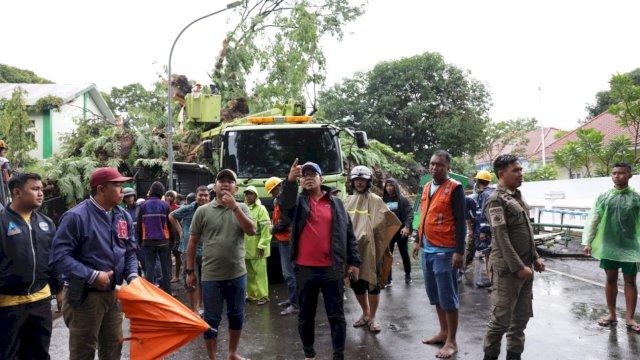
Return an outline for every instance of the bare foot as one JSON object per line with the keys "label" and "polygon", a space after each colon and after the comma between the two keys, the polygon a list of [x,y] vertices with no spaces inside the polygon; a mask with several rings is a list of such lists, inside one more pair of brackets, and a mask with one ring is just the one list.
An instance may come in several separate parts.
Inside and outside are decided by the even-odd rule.
{"label": "bare foot", "polygon": [[457,345],[456,343],[446,343],[435,356],[438,358],[450,358],[455,354],[458,352]]}
{"label": "bare foot", "polygon": [[232,355],[231,354],[228,356],[228,360],[249,360],[241,356],[236,354]]}
{"label": "bare foot", "polygon": [[633,319],[626,321],[626,327],[629,332],[634,332],[632,333],[640,334],[640,325]]}
{"label": "bare foot", "polygon": [[431,345],[438,344],[444,344],[447,338],[446,334],[442,334],[440,333],[430,338],[426,338],[426,337],[422,339],[422,343]]}
{"label": "bare foot", "polygon": [[601,318],[597,320],[597,324],[600,326],[604,327],[615,326],[617,325],[617,317],[616,319],[615,315],[608,315],[606,316]]}

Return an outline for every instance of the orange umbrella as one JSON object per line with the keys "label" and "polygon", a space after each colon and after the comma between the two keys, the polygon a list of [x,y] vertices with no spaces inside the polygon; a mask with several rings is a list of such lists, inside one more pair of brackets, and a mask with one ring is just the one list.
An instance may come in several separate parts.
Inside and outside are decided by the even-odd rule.
{"label": "orange umbrella", "polygon": [[130,356],[132,360],[139,359],[159,359],[167,356],[203,332],[209,329],[209,325],[187,307],[171,296],[142,278],[139,278],[117,292],[117,296],[121,303],[126,317],[130,319],[130,327],[131,337],[122,340],[124,341],[131,340]]}

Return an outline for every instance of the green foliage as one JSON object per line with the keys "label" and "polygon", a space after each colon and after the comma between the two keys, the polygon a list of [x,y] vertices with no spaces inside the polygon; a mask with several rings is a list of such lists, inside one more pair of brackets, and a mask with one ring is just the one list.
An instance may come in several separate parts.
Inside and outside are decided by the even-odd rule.
{"label": "green foliage", "polygon": [[100,136],[88,139],[82,150],[82,157],[95,157],[101,160],[109,159],[120,155],[121,145],[118,139],[123,133],[123,129],[117,128],[107,128],[100,131]]}
{"label": "green foliage", "polygon": [[[363,5],[352,6],[348,0],[248,0],[237,11],[241,17],[235,28],[226,35],[212,73],[212,80],[220,90],[224,101],[247,95],[247,77],[258,69],[261,75],[255,83],[255,95],[252,99],[254,112],[270,108],[270,104],[292,98],[299,100],[305,98],[305,92],[311,97],[316,88],[323,84],[325,79],[326,63],[320,43],[323,37],[328,36],[341,40],[343,35],[343,27],[354,20],[363,13]],[[311,102],[315,108],[315,97]]]}
{"label": "green foliage", "polygon": [[45,160],[43,169],[46,174],[48,179],[54,181],[61,195],[64,196],[67,204],[73,204],[84,197],[90,190],[90,177],[94,170],[99,166],[99,162],[90,158],[84,157],[64,157],[60,155],[56,155],[49,159]]}
{"label": "green foliage", "polygon": [[584,169],[585,171],[584,177],[601,176],[608,176],[615,162],[629,162],[634,160],[630,150],[631,142],[628,136],[624,135],[617,136],[612,139],[605,146],[604,141],[604,135],[600,132],[590,128],[577,130],[578,141],[569,141],[560,149],[554,152],[554,162],[559,166],[566,168],[572,177],[577,170]]}
{"label": "green foliage", "polygon": [[435,53],[424,54],[398,60],[379,63],[369,72],[355,74],[354,78],[349,79],[321,93],[319,116],[337,125],[351,127],[367,131],[369,137],[391,145],[394,149],[413,153],[417,161],[426,162],[433,150],[446,149],[455,156],[467,153],[477,153],[483,143],[482,135],[488,122],[488,112],[490,105],[490,97],[484,85],[472,78],[469,73],[445,62],[442,55]]}
{"label": "green foliage", "polygon": [[354,143],[355,139],[344,136],[341,140],[342,153],[350,160],[355,164],[381,168],[395,177],[400,179],[408,177],[412,170],[418,166],[412,155],[394,151],[391,147],[375,140],[369,140],[369,148],[357,148]]}
{"label": "green foliage", "polygon": [[484,133],[484,140],[481,148],[481,152],[488,160],[491,164],[496,159],[498,155],[503,154],[508,147],[510,154],[522,157],[526,157],[526,148],[529,142],[526,134],[535,129],[538,121],[534,118],[519,118],[517,119],[493,123],[486,127]]}
{"label": "green foliage", "polygon": [[95,119],[86,119],[79,117],[74,119],[75,129],[69,134],[62,137],[62,155],[68,157],[76,157],[81,155],[83,147],[84,147],[86,142],[100,135],[101,130],[109,128],[110,125],[102,121]]}
{"label": "green foliage", "polygon": [[544,166],[537,160],[529,160],[529,170],[525,172],[524,177],[526,181],[530,182],[535,181],[539,181],[556,180],[559,173],[558,169],[554,163],[548,163]]}
{"label": "green foliage", "polygon": [[130,123],[131,127],[136,128],[146,127],[153,128],[155,127],[162,128],[166,125],[166,84],[159,82],[155,82],[153,90],[147,90],[139,83],[130,84],[120,88],[113,87],[110,93],[105,99],[111,110],[119,116],[123,116]]}
{"label": "green foliage", "polygon": [[[587,117],[582,121],[583,123],[606,111],[612,112],[608,109],[611,106],[619,103],[624,99],[612,89],[601,91],[596,94],[596,104],[588,104],[585,109],[587,112]],[[634,86],[640,86],[640,68],[636,69],[623,75],[629,78]],[[610,84],[613,85],[610,80]]]}
{"label": "green foliage", "polygon": [[570,132],[567,130],[558,130],[553,136],[556,141]]}
{"label": "green foliage", "polygon": [[27,166],[35,161],[28,154],[29,151],[37,147],[32,130],[33,126],[27,111],[27,106],[24,98],[28,92],[17,86],[13,92],[10,100],[6,102],[6,105],[0,114],[0,132],[5,138],[8,147],[7,156],[16,168]]}
{"label": "green foliage", "polygon": [[554,151],[554,161],[558,166],[563,167],[567,169],[571,179],[575,171],[581,168],[583,161],[584,163],[582,150],[580,148],[577,141],[568,141],[561,149]]}
{"label": "green foliage", "polygon": [[163,159],[139,159],[135,161],[133,166],[137,168],[145,168],[149,171],[148,176],[153,179],[158,179],[168,174],[169,167],[167,161]]}
{"label": "green foliage", "polygon": [[61,106],[62,106],[64,102],[62,98],[52,95],[48,95],[38,99],[36,103],[33,107],[36,112],[42,112],[45,110],[55,109],[59,110]]}
{"label": "green foliage", "polygon": [[143,128],[136,132],[135,139],[135,148],[138,156],[145,158],[156,158],[161,157],[166,155],[166,146],[162,143],[160,138],[156,136],[150,136],[150,130],[147,128]]}
{"label": "green foliage", "polygon": [[34,72],[27,70],[20,69],[15,67],[3,64],[0,64],[0,83],[19,83],[42,84],[49,84],[54,82],[37,76]]}
{"label": "green foliage", "polygon": [[603,145],[604,135],[600,132],[591,128],[582,128],[577,130],[578,142],[578,146],[582,154],[581,157],[583,161],[582,166],[584,167],[585,171],[584,177],[593,177],[591,172],[599,156],[600,151]]}
{"label": "green foliage", "polygon": [[457,157],[453,157],[451,163],[451,171],[457,174],[463,175],[467,177],[471,178],[475,176],[477,172],[473,158],[462,156]]}
{"label": "green foliage", "polygon": [[630,150],[631,146],[631,141],[627,135],[619,135],[614,138],[598,152],[598,163],[595,172],[596,176],[609,176],[613,167],[613,164],[617,162],[624,162],[631,163],[633,160],[633,155]]}
{"label": "green foliage", "polygon": [[628,74],[621,75],[619,74],[612,77],[610,81],[611,95],[620,101],[607,109],[610,113],[618,117],[618,124],[629,131],[632,143],[634,149],[633,154],[634,163],[637,163],[639,158],[638,149],[638,143],[640,140],[640,68],[635,70],[635,78]]}

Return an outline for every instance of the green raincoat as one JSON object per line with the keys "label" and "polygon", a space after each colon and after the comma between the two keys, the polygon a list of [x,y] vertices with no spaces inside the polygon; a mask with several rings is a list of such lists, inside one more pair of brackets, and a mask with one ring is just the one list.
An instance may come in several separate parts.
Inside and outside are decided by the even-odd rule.
{"label": "green raincoat", "polygon": [[[252,217],[256,223],[256,235],[250,236],[245,234],[245,263],[247,270],[247,300],[268,300],[268,289],[267,262],[266,258],[270,256],[270,245],[272,236],[270,232],[271,223],[268,212],[261,202],[259,197],[254,204],[248,206],[251,212]],[[248,186],[246,190],[257,194],[257,190],[252,186]],[[258,257],[257,252],[258,248],[264,250],[264,256]]]}
{"label": "green raincoat", "polygon": [[605,259],[623,262],[640,262],[640,195],[628,187],[622,190],[612,189],[598,197],[587,220],[583,235],[582,245],[591,245],[592,249],[591,254],[595,259]]}

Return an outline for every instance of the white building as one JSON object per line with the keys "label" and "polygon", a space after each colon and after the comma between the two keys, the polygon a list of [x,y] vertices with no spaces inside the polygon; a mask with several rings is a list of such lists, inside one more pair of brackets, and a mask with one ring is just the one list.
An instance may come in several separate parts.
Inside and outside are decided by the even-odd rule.
{"label": "white building", "polygon": [[[34,136],[38,147],[30,152],[30,156],[38,160],[46,159],[61,150],[62,143],[61,138],[74,130],[76,126],[74,122],[75,119],[88,119],[95,118],[115,124],[116,120],[104,99],[97,89],[94,84],[87,83],[81,84],[33,84],[11,83],[0,83],[0,98],[10,99],[15,88],[20,87],[27,92],[25,99],[27,106],[34,106],[39,99],[48,96],[55,96],[62,99],[63,105],[58,109],[45,110],[41,112],[29,111],[29,115],[34,125]],[[10,147],[12,139],[5,139]]]}

